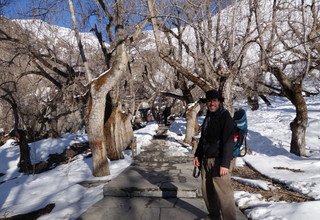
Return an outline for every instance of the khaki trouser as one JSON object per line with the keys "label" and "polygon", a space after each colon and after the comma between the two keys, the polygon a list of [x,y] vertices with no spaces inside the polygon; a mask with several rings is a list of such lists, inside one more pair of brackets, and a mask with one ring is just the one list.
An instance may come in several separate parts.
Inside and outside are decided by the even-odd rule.
{"label": "khaki trouser", "polygon": [[210,218],[216,220],[220,220],[222,215],[223,220],[236,220],[236,208],[234,198],[234,194],[231,183],[231,177],[230,170],[229,174],[221,177],[219,174],[220,170],[220,163],[218,158],[211,158],[203,160],[201,171],[202,183],[202,191],[203,197],[209,213]]}

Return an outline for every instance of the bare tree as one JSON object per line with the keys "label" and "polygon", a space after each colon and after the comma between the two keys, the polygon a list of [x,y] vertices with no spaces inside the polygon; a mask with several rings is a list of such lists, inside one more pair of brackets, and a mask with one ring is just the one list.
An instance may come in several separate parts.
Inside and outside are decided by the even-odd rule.
{"label": "bare tree", "polygon": [[[1,25],[0,32],[0,46],[1,54],[0,59],[3,72],[1,79],[1,100],[8,104],[7,111],[9,113],[4,121],[9,121],[13,118],[15,123],[10,126],[16,131],[12,133],[19,137],[21,147],[23,142],[24,149],[28,149],[28,142],[43,138],[50,136],[57,136],[64,132],[79,129],[81,122],[80,115],[74,117],[74,114],[79,114],[79,110],[84,106],[80,103],[75,103],[75,96],[77,92],[82,93],[84,87],[80,80],[82,73],[78,71],[76,61],[72,64],[68,63],[67,59],[60,59],[58,53],[64,50],[55,50],[53,46],[59,46],[48,43],[53,40],[57,41],[58,38],[48,39],[44,35],[42,36],[40,32],[36,33],[28,31],[25,26],[2,17],[0,20]],[[20,158],[24,158],[23,161],[29,161],[25,158],[30,158],[27,150],[21,150]],[[46,29],[46,25],[40,22],[41,30]],[[74,90],[69,88],[76,84],[79,85]],[[38,26],[36,24],[32,24],[34,28]],[[43,38],[44,43],[38,38]],[[30,169],[29,165],[24,167]],[[60,49],[64,48],[60,44]],[[72,123],[68,124],[71,119]]]}
{"label": "bare tree", "polygon": [[[33,92],[25,87],[26,92],[35,93],[35,97],[38,93],[46,93],[46,98],[42,95],[40,100],[40,95],[36,101],[45,102],[48,104],[53,104],[54,100],[66,100],[71,97],[61,97],[61,94],[67,94],[68,91],[72,90],[74,95],[81,94],[85,87],[82,85],[81,78],[85,74],[79,70],[79,66],[74,58],[70,57],[60,58],[64,55],[61,49],[66,47],[58,43],[52,47],[51,41],[56,40],[60,37],[52,36],[55,39],[48,39],[47,36],[41,36],[45,39],[36,39],[43,33],[37,32],[38,36],[28,30],[27,32],[28,26],[24,27],[14,22],[5,19],[1,19],[3,28],[1,30],[3,38],[1,39],[3,52],[4,51],[2,59],[3,63],[7,65],[12,76],[15,76],[15,80],[19,80],[21,86],[33,81],[34,84],[29,86],[35,90]],[[35,28],[38,24],[40,30],[44,30],[44,32],[49,32],[46,28],[46,24],[40,22],[31,24]],[[41,90],[47,90],[51,85],[51,95]],[[67,112],[58,112],[57,117],[61,114],[66,114]],[[55,111],[56,105],[54,105],[50,111]],[[67,44],[68,49],[73,47]],[[58,49],[53,47],[61,47]]]}
{"label": "bare tree", "polygon": [[[296,109],[296,118],[291,122],[290,126],[292,133],[290,148],[290,152],[300,156],[305,156],[305,135],[308,122],[308,113],[303,91],[303,83],[305,78],[315,66],[317,66],[316,62],[319,58],[319,54],[316,49],[316,45],[313,38],[319,22],[318,17],[319,4],[312,0],[311,5],[307,5],[303,0],[300,5],[293,1],[288,1],[280,2],[274,1],[272,5],[271,18],[262,14],[263,9],[260,8],[264,6],[259,2],[254,0],[256,23],[258,29],[258,33],[262,67],[263,71],[270,73],[275,76],[280,85],[281,91],[292,103]],[[265,23],[265,26],[260,25]]]}
{"label": "bare tree", "polygon": [[14,137],[18,139],[18,143],[19,147],[20,155],[19,161],[17,165],[19,167],[19,171],[22,172],[28,173],[30,172],[32,168],[30,156],[30,150],[28,144],[26,131],[19,128],[20,115],[19,117],[19,108],[15,95],[16,91],[17,93],[16,83],[13,81],[6,81],[0,84],[0,90],[1,90],[0,94],[0,99],[3,100],[8,103],[11,107],[14,119],[14,127],[9,134],[11,136],[9,137]]}
{"label": "bare tree", "polygon": [[[192,1],[188,1],[183,4],[179,4],[175,1],[171,1],[172,5],[168,9],[176,6],[178,13],[166,13],[160,10],[160,8],[167,8],[159,6],[160,3],[152,0],[148,0],[148,6],[150,14],[157,47],[160,57],[176,70],[177,73],[187,79],[187,85],[191,82],[195,85],[189,88],[182,85],[180,89],[187,89],[190,95],[194,89],[199,88],[204,91],[214,88],[218,89],[225,96],[225,105],[232,114],[233,110],[233,88],[236,77],[240,77],[244,57],[249,47],[254,41],[251,37],[254,30],[252,22],[252,5],[235,2],[232,7],[226,8],[221,1],[204,1],[198,2]],[[184,15],[177,16],[180,12]],[[173,25],[168,22],[173,20]],[[163,36],[166,36],[167,41],[165,41]],[[175,30],[170,28],[175,26]],[[192,140],[189,136],[187,140]],[[192,135],[192,132],[187,133]]]}
{"label": "bare tree", "polygon": [[[130,2],[127,6],[124,1],[120,0],[108,5],[103,1],[95,1],[99,7],[98,15],[107,19],[107,24],[101,23],[100,27],[105,26],[105,32],[96,26],[94,30],[99,40],[103,54],[107,71],[100,74],[95,78],[91,80],[87,77],[89,85],[90,95],[87,112],[87,128],[89,139],[89,144],[91,148],[93,156],[93,174],[96,176],[110,175],[108,164],[107,156],[111,159],[116,159],[123,158],[122,152],[123,147],[133,142],[133,131],[130,122],[130,115],[125,115],[121,113],[122,109],[119,93],[115,87],[129,70],[127,69],[129,61],[127,52],[128,44],[135,39],[139,32],[143,29],[137,26],[130,32],[124,30],[132,28],[128,23],[130,15],[126,14],[126,9],[131,7]],[[106,47],[102,37],[102,33],[106,33],[106,39],[108,39],[109,47]],[[82,58],[84,63],[87,61],[83,53]],[[90,76],[89,69],[86,69],[87,76]],[[81,44],[79,43],[80,52],[81,54]],[[127,34],[132,32],[132,35]],[[80,42],[80,37],[77,41]]]}
{"label": "bare tree", "polygon": [[[125,36],[123,28],[124,17],[124,8],[123,1],[117,1],[115,5],[116,17],[116,22],[110,25],[118,26],[115,30],[115,54],[111,68],[93,80],[89,67],[87,66],[87,62],[77,27],[73,5],[73,1],[69,0],[70,9],[72,16],[81,56],[86,68],[87,79],[90,85],[90,101],[88,105],[87,116],[87,127],[89,142],[93,157],[93,176],[104,176],[110,174],[107,157],[107,141],[104,132],[105,115],[107,95],[112,88],[126,71],[127,67],[128,59],[125,43]],[[106,14],[111,20],[114,17],[110,14],[109,10],[103,1],[98,2]]]}

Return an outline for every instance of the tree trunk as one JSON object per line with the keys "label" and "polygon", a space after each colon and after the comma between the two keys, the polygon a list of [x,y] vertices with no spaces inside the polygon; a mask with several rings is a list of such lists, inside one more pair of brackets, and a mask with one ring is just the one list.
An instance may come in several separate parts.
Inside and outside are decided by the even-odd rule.
{"label": "tree trunk", "polygon": [[[105,125],[105,121],[106,99],[107,95],[112,88],[119,80],[125,72],[127,67],[128,59],[124,42],[117,46],[117,49],[111,69],[102,74],[96,79],[92,81],[90,89],[91,89],[91,97],[90,101],[88,105],[87,118],[87,124],[89,143],[92,152],[93,160],[93,176],[105,176],[110,174],[108,162],[107,157],[107,141],[104,132]],[[117,132],[120,128],[119,129],[115,129],[114,132]]]}
{"label": "tree trunk", "polygon": [[258,96],[256,95],[252,96],[247,96],[247,100],[248,104],[249,105],[251,110],[254,111],[259,109],[259,103]]}
{"label": "tree trunk", "polygon": [[51,107],[51,112],[50,116],[51,118],[47,123],[47,128],[46,133],[47,133],[49,137],[55,138],[59,137],[58,126],[57,110],[57,106],[56,104],[52,104]]}
{"label": "tree trunk", "polygon": [[232,73],[227,77],[227,78],[224,84],[223,88],[219,88],[223,90],[224,103],[224,107],[230,112],[231,116],[232,116],[234,112],[233,103],[233,98],[232,87],[234,84],[234,77]]}
{"label": "tree trunk", "polygon": [[269,100],[268,100],[266,96],[262,95],[259,95],[260,98],[264,101],[267,106],[271,106],[271,104]]}
{"label": "tree trunk", "polygon": [[79,32],[75,15],[74,4],[73,5],[73,0],[69,0],[69,7],[72,20],[74,28],[75,34],[75,36],[77,40],[78,45],[81,58],[83,62],[85,69],[86,77],[89,83],[90,82],[92,81],[92,74],[88,64],[87,57],[86,59],[84,48],[82,43],[81,40]]}
{"label": "tree trunk", "polygon": [[308,122],[308,112],[306,103],[302,94],[303,88],[302,77],[300,81],[294,82],[289,79],[280,68],[268,66],[270,70],[277,79],[281,85],[285,95],[291,102],[295,106],[296,110],[296,116],[294,120],[290,124],[290,128],[292,132],[290,148],[290,152],[296,155],[301,156],[306,156],[305,148],[306,142],[305,144],[305,139],[306,129]]}
{"label": "tree trunk", "polygon": [[126,114],[122,112],[120,107],[118,106],[119,107],[114,107],[110,116],[105,124],[105,131],[104,131],[107,142],[107,155],[110,160],[114,160],[123,159],[124,157],[122,152],[125,149],[131,144],[134,138],[133,129],[132,130],[131,119],[131,115]]}
{"label": "tree trunk", "polygon": [[105,107],[106,99],[103,91],[100,95],[96,94],[89,101],[87,117],[88,119],[87,126],[87,130],[89,142],[89,146],[90,146],[93,158],[93,176],[105,176],[110,175],[110,172],[107,158],[106,143],[106,139],[104,133],[104,123]]}
{"label": "tree trunk", "polygon": [[294,102],[296,109],[296,116],[294,120],[290,123],[290,126],[292,133],[290,148],[290,152],[296,155],[300,156],[304,156],[306,155],[305,146],[306,146],[305,139],[306,130],[308,122],[308,115],[307,106],[303,97],[302,94],[296,94],[294,98]]}
{"label": "tree trunk", "polygon": [[9,134],[9,136],[16,137],[19,139],[19,146],[20,158],[18,163],[19,171],[19,172],[28,173],[32,170],[32,168],[30,156],[30,150],[26,136],[28,136],[27,135],[26,131],[18,128],[20,119],[18,110],[18,106],[12,94],[13,93],[9,93],[8,92],[7,97],[2,97],[2,100],[3,99],[9,103],[13,112],[14,120],[14,128]]}
{"label": "tree trunk", "polygon": [[26,135],[26,131],[25,131],[21,129],[15,129],[8,135],[17,137],[19,140],[19,144],[20,158],[18,163],[19,171],[20,172],[26,173],[30,173],[32,171],[32,167],[30,157],[30,149],[27,140]]}
{"label": "tree trunk", "polygon": [[200,110],[200,105],[198,104],[192,104],[192,105],[188,107],[186,114],[186,119],[187,123],[186,128],[186,133],[185,137],[184,142],[191,145],[192,143],[192,139],[196,132],[199,128],[199,126],[197,122],[197,115]]}

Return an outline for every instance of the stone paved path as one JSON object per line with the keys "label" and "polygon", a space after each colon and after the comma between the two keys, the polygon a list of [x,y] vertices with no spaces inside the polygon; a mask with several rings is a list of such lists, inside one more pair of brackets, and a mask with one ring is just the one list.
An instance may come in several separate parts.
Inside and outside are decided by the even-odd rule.
{"label": "stone paved path", "polygon": [[[195,179],[192,175],[193,168],[192,163],[192,154],[187,154],[184,156],[171,156],[167,153],[169,149],[168,143],[176,141],[166,139],[166,127],[160,127],[155,138],[161,139],[154,139],[151,145],[145,147],[141,153],[135,157],[135,162],[117,177],[104,186],[104,198],[95,204],[82,214],[79,219],[97,220],[102,219],[112,220],[115,219],[131,219],[159,220],[182,219],[186,220],[191,219],[204,219],[207,214],[206,208],[201,195],[200,185],[201,179],[199,178]],[[246,219],[246,217],[238,210],[238,219]]]}

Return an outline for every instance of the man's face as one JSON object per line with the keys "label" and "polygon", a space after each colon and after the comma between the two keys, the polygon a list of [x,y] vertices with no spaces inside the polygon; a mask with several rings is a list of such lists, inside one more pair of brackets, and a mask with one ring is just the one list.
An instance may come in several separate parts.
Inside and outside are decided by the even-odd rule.
{"label": "man's face", "polygon": [[207,100],[206,104],[208,109],[210,112],[214,112],[218,110],[220,105],[220,101],[217,99],[209,99],[211,100]]}

